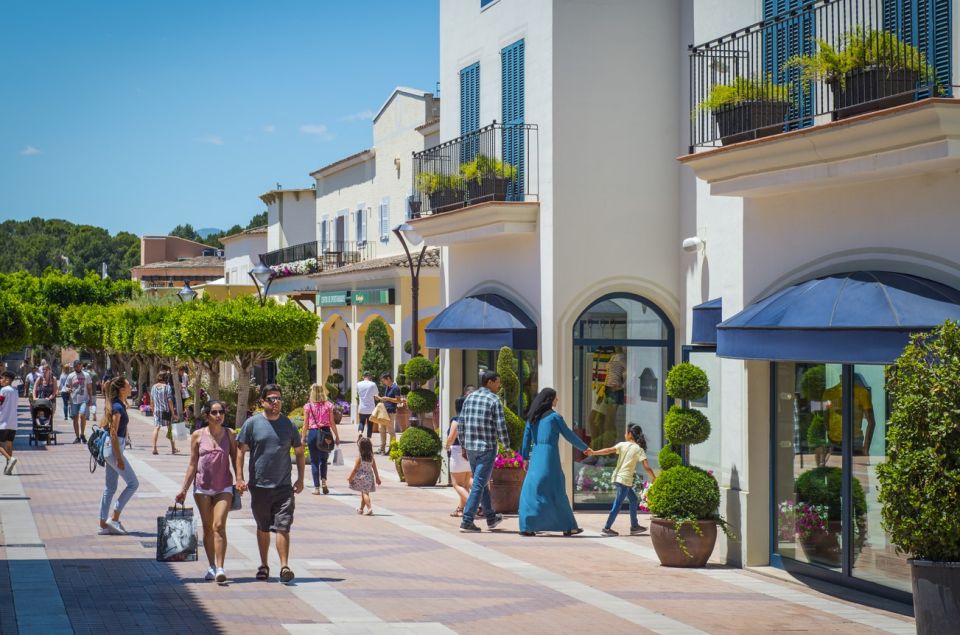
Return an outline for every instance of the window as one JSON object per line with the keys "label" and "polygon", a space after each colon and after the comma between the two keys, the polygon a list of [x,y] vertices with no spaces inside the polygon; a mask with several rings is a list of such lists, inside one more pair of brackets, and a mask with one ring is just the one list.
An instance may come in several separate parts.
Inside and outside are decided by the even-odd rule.
{"label": "window", "polygon": [[356,242],[360,245],[366,242],[366,224],[365,203],[359,204],[355,213],[356,235]]}
{"label": "window", "polygon": [[480,115],[480,67],[478,62],[460,70],[460,134],[464,135],[479,129]]}
{"label": "window", "polygon": [[326,251],[329,245],[329,217],[324,214],[319,225],[320,233],[320,238],[321,250]]}
{"label": "window", "polygon": [[[814,10],[807,10],[796,16],[783,19],[764,29],[763,38],[764,51],[763,55],[764,71],[772,76],[776,82],[791,86],[791,96],[792,105],[787,116],[792,122],[787,128],[807,127],[813,124],[812,116],[814,108],[812,91],[803,91],[801,82],[797,81],[800,76],[800,68],[786,68],[787,61],[795,55],[813,54],[816,46]],[[781,17],[800,8],[809,0],[763,0],[763,15],[765,20]]]}
{"label": "window", "polygon": [[389,197],[384,197],[381,202],[379,207],[380,225],[380,240],[383,242],[388,242],[390,233],[390,201]]}
{"label": "window", "polygon": [[[883,28],[894,33],[903,41],[916,47],[935,68],[936,81],[944,92],[942,96],[949,96],[951,92],[951,68],[952,62],[950,0],[883,0]],[[922,91],[918,98],[929,97],[928,91]]]}
{"label": "window", "polygon": [[508,185],[507,200],[523,200],[524,164],[524,147],[525,73],[524,69],[525,47],[524,40],[520,40],[502,49],[501,53],[502,105],[503,137],[502,142],[503,162],[516,167],[516,178]]}

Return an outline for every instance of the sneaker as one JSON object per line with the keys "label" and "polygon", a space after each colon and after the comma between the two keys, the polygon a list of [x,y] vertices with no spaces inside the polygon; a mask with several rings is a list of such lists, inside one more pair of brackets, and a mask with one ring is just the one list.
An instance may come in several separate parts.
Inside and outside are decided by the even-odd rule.
{"label": "sneaker", "polygon": [[630,527],[630,534],[633,535],[637,535],[642,533],[646,531],[648,529],[644,526],[639,525],[635,526]]}
{"label": "sneaker", "polygon": [[109,527],[102,527],[98,529],[97,535],[114,535]]}
{"label": "sneaker", "polygon": [[493,520],[488,520],[487,523],[488,530],[493,530],[501,524],[503,520],[503,515],[498,513],[495,516]]}
{"label": "sneaker", "polygon": [[127,532],[119,522],[111,519],[107,521],[107,527],[111,530],[114,535],[126,535]]}
{"label": "sneaker", "polygon": [[601,531],[601,534],[605,536],[619,536],[619,533],[611,528],[604,527]]}
{"label": "sneaker", "polygon": [[86,435],[81,435],[80,438],[80,442],[84,444],[88,443],[87,442],[87,438],[84,436]]}
{"label": "sneaker", "polygon": [[216,570],[215,580],[219,583],[223,583],[227,581],[227,577],[223,568],[219,567]]}
{"label": "sneaker", "polygon": [[478,533],[482,531],[478,526],[473,523],[469,523],[463,522],[465,523],[461,523],[459,530],[463,533]]}
{"label": "sneaker", "polygon": [[212,566],[208,567],[204,580],[211,581],[216,578],[216,569]]}
{"label": "sneaker", "polygon": [[329,489],[325,481],[322,484],[322,491],[324,495],[330,494],[329,493]]}
{"label": "sneaker", "polygon": [[4,475],[11,475],[15,466],[18,462],[18,457],[13,457],[8,460],[6,465],[4,469]]}

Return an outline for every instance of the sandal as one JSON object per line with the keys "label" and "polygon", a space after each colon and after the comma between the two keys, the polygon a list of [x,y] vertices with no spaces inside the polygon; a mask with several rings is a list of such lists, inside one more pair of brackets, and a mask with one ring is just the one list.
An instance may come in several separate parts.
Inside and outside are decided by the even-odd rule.
{"label": "sandal", "polygon": [[373,516],[374,514],[372,508],[368,509],[368,510],[365,515],[368,516]]}
{"label": "sandal", "polygon": [[455,511],[450,514],[451,517],[462,517],[463,511],[464,511],[463,507],[457,507]]}
{"label": "sandal", "polygon": [[562,532],[564,536],[571,536],[583,533],[583,529],[579,527],[573,529]]}
{"label": "sandal", "polygon": [[269,576],[269,567],[265,565],[261,565],[257,570],[255,578],[262,581],[268,580]]}
{"label": "sandal", "polygon": [[279,577],[281,582],[288,583],[294,579],[295,575],[293,571],[288,567],[285,566],[281,568]]}
{"label": "sandal", "polygon": [[363,513],[363,508],[359,508],[356,510],[359,515],[362,515]]}

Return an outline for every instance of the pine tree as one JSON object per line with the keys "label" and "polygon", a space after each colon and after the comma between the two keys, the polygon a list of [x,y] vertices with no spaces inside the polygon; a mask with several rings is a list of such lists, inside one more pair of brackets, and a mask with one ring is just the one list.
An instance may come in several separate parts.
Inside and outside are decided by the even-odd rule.
{"label": "pine tree", "polygon": [[392,352],[392,346],[387,330],[387,325],[379,316],[369,324],[364,339],[365,347],[361,362],[361,372],[370,372],[376,382],[383,373],[389,373],[393,367]]}

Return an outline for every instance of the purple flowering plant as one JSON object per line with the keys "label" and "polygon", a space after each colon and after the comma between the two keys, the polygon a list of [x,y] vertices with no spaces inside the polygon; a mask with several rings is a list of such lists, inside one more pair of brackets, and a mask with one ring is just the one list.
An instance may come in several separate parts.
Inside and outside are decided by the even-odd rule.
{"label": "purple flowering plant", "polygon": [[512,450],[500,450],[495,458],[494,469],[519,469],[524,467],[524,460],[520,454]]}

